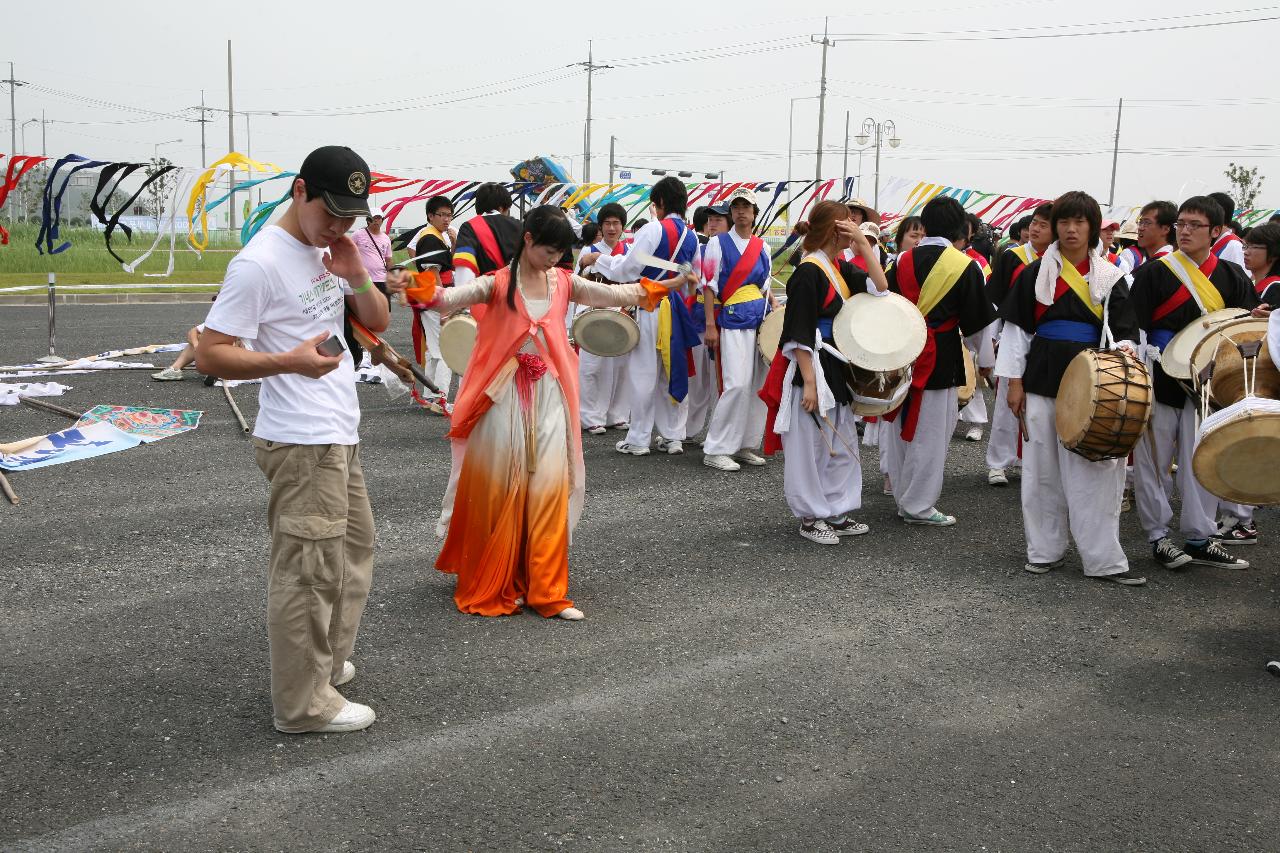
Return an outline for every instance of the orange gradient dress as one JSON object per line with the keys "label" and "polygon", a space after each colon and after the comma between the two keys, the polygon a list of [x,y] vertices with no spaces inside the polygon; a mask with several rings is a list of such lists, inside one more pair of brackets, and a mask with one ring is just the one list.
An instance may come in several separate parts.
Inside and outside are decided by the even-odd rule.
{"label": "orange gradient dress", "polygon": [[595,307],[618,307],[641,304],[650,311],[668,291],[654,282],[619,285],[596,284],[557,268],[547,272],[549,300],[527,300],[522,289],[517,290],[514,311],[507,304],[507,290],[513,285],[509,267],[470,283],[441,291],[430,308],[443,313],[474,305],[487,306],[478,322],[476,343],[451,416],[452,470],[437,531],[445,540],[435,568],[458,576],[454,599],[461,612],[492,616],[518,613],[518,597],[546,618],[574,605],[568,597],[568,551],[571,533],[582,511],[585,486],[578,404],[578,357],[566,338],[566,314],[570,301]]}

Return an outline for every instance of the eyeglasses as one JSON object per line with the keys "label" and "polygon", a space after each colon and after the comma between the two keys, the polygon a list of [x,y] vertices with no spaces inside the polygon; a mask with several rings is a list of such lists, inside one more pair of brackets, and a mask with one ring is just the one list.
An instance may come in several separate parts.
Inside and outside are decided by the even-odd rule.
{"label": "eyeglasses", "polygon": [[1137,225],[1140,227],[1151,227],[1159,224],[1157,220],[1145,218],[1138,220]]}
{"label": "eyeglasses", "polygon": [[1197,222],[1178,220],[1174,224],[1178,230],[1185,231],[1189,233],[1193,233],[1199,230],[1210,228],[1210,224],[1203,222]]}
{"label": "eyeglasses", "polygon": [[1243,245],[1246,251],[1251,250],[1266,252],[1268,250],[1268,246],[1261,244],[1252,244],[1251,243]]}

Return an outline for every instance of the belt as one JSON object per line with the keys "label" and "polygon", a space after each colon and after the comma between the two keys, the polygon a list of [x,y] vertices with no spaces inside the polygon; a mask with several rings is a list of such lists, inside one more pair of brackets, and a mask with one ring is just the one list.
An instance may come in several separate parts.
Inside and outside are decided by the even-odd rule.
{"label": "belt", "polygon": [[833,338],[833,318],[819,317],[817,323],[818,328],[824,340]]}
{"label": "belt", "polygon": [[1044,322],[1036,327],[1035,336],[1049,340],[1082,343],[1093,343],[1099,340],[1101,329],[1089,322],[1058,319]]}
{"label": "belt", "polygon": [[1162,351],[1177,333],[1173,330],[1165,329],[1158,329],[1148,333],[1147,338],[1149,343],[1154,345]]}

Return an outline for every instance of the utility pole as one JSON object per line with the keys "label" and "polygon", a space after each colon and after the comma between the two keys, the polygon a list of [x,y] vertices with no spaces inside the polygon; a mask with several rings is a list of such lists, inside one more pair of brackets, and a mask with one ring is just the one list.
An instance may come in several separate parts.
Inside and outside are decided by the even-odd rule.
{"label": "utility pole", "polygon": [[42,127],[42,157],[47,157],[47,130],[46,125],[45,110],[42,109],[41,123]]}
{"label": "utility pole", "polygon": [[[235,152],[233,89],[232,58],[232,41],[227,39],[227,83],[228,105],[228,140],[229,152]],[[229,171],[230,181],[230,196],[228,200],[229,222],[229,230],[234,233],[236,226],[235,221],[236,217],[234,191],[236,178],[234,168]]]}
{"label": "utility pole", "polygon": [[[10,149],[11,155],[17,154],[17,131],[15,97],[16,87],[21,84],[15,79],[14,68],[14,63],[10,60],[10,74],[7,81],[10,89],[10,108],[11,142]],[[10,224],[14,221],[14,205],[8,205]]]}
{"label": "utility pole", "polygon": [[203,170],[207,165],[207,156],[206,129],[205,125],[211,120],[206,117],[205,97],[205,93],[202,88],[201,93],[200,117],[198,120],[201,125],[201,164]]}
{"label": "utility pole", "polygon": [[844,155],[842,175],[842,192],[847,183],[849,175],[848,165],[849,163],[849,142],[850,112],[846,110],[845,136],[844,147]]}
{"label": "utility pole", "polygon": [[[822,165],[824,138],[825,104],[827,88],[827,70],[828,48],[836,43],[828,39],[829,25],[829,18],[824,18],[824,33],[821,41],[822,47],[822,57],[820,90],[819,97],[820,103],[818,127],[815,180],[822,181]],[[817,41],[813,36],[810,41]]]}
{"label": "utility pole", "polygon": [[609,69],[613,66],[595,64],[593,60],[593,42],[589,39],[589,53],[587,62],[580,62],[570,64],[586,68],[587,74],[587,108],[584,141],[584,162],[582,179],[583,183],[590,183],[591,157],[591,136],[593,96],[593,75],[595,70]]}
{"label": "utility pole", "polygon": [[1108,206],[1114,205],[1116,176],[1117,172],[1118,158],[1122,112],[1123,108],[1123,98],[1119,98],[1117,117],[1115,134]]}
{"label": "utility pole", "polygon": [[616,167],[616,136],[610,135],[609,172],[609,184],[613,186]]}

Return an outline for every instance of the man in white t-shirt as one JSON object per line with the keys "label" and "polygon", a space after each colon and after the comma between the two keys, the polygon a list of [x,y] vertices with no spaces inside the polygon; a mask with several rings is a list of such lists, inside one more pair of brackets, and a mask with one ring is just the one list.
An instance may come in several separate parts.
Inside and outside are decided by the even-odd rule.
{"label": "man in white t-shirt", "polygon": [[[277,225],[262,229],[230,263],[219,297],[210,310],[197,350],[197,369],[225,379],[262,379],[254,439],[257,461],[271,485],[267,516],[272,537],[268,594],[268,629],[274,726],[285,733],[354,731],[368,727],[376,718],[371,707],[347,701],[336,689],[356,674],[350,657],[371,582],[375,528],[360,462],[358,428],[360,416],[351,355],[342,344],[344,303],[370,331],[383,331],[389,323],[388,300],[374,286],[348,232],[357,216],[368,216],[368,164],[349,148],[328,145],[309,154],[293,181],[291,204]],[[388,289],[403,290],[400,277]],[[232,345],[240,337],[251,349]]]}

